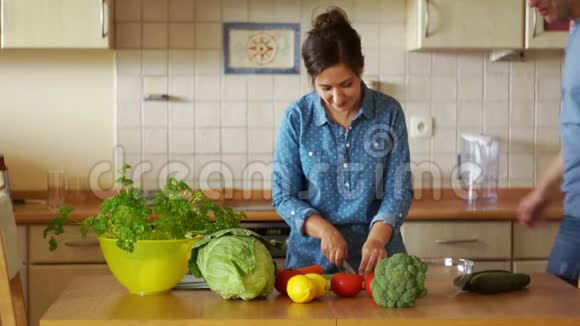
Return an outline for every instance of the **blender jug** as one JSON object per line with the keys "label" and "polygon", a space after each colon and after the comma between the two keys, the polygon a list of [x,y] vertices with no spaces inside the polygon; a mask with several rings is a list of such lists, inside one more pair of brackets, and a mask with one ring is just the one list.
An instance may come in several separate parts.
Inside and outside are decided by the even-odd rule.
{"label": "blender jug", "polygon": [[466,192],[465,199],[471,202],[476,200],[497,201],[497,192],[499,168],[499,141],[497,137],[481,134],[462,134],[462,147],[459,162],[459,177],[463,188]]}

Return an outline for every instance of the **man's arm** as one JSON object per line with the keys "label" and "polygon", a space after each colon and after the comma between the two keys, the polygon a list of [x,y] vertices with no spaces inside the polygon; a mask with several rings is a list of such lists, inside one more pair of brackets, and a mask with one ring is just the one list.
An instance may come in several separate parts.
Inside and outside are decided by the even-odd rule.
{"label": "man's arm", "polygon": [[541,193],[547,198],[552,199],[553,195],[559,192],[559,188],[561,183],[564,170],[563,156],[561,151],[551,164],[544,174],[540,182],[536,188]]}
{"label": "man's arm", "polygon": [[550,203],[552,201],[555,194],[559,193],[559,188],[564,170],[562,152],[560,152],[555,160],[551,164],[547,170],[539,183],[534,190],[524,197],[518,206],[517,215],[518,222],[532,226],[541,218],[543,211]]}

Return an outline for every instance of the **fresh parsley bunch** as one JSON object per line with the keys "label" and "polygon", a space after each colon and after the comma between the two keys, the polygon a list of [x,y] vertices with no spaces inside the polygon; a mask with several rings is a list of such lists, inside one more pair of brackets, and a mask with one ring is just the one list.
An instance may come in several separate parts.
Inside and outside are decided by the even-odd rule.
{"label": "fresh parsley bunch", "polygon": [[201,235],[210,234],[220,230],[239,227],[241,218],[245,217],[244,212],[236,212],[232,209],[227,207],[223,207],[208,199],[201,190],[193,191],[185,182],[176,180],[175,178],[169,178],[163,192],[158,192],[153,202],[154,206],[154,213],[158,214],[159,218],[154,221],[154,239],[159,237],[163,239],[177,239],[190,238]]}
{"label": "fresh parsley bunch", "polygon": [[[232,209],[223,207],[208,199],[201,190],[193,190],[184,182],[170,177],[162,192],[157,193],[153,201],[153,209],[150,208],[140,189],[134,186],[133,181],[126,176],[127,172],[131,167],[125,164],[119,172],[119,176],[116,180],[117,190],[116,195],[103,201],[99,214],[79,222],[70,218],[70,213],[74,210],[69,206],[62,206],[57,217],[48,224],[43,233],[44,238],[50,236],[49,243],[49,248],[52,252],[59,246],[54,236],[64,232],[63,225],[71,222],[80,224],[82,237],[86,237],[91,228],[97,236],[115,239],[118,247],[129,252],[133,252],[136,241],[141,240],[169,240],[193,238],[213,233],[220,230],[239,227],[240,219],[246,216],[243,212],[236,212]],[[152,212],[156,214],[158,218],[152,218]]]}

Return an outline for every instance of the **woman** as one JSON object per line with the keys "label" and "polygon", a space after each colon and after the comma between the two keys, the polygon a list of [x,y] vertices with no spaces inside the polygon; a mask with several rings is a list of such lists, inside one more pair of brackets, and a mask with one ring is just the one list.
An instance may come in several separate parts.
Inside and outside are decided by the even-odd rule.
{"label": "woman", "polygon": [[367,88],[361,79],[364,63],[359,36],[349,23],[346,14],[338,8],[332,8],[316,18],[302,49],[302,56],[315,90],[299,99],[288,108],[281,123],[274,156],[273,181],[273,206],[291,227],[286,264],[291,268],[320,263],[327,273],[336,272],[346,259],[362,276],[372,272],[380,259],[405,250],[399,230],[408,211],[413,195],[411,181],[407,135],[404,115],[399,103],[393,98]]}

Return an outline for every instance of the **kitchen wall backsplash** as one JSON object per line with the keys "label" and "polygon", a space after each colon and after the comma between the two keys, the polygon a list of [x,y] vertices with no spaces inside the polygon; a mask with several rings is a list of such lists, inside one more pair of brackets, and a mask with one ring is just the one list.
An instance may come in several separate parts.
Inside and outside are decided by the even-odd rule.
{"label": "kitchen wall backsplash", "polygon": [[[270,189],[272,155],[277,131],[282,114],[289,104],[311,90],[308,77],[302,65],[300,75],[225,75],[223,71],[222,22],[301,22],[303,40],[313,14],[330,5],[337,5],[345,9],[362,39],[365,64],[364,79],[376,81],[380,90],[398,99],[403,106],[408,119],[412,114],[433,116],[433,136],[426,139],[409,139],[416,187],[450,186],[460,144],[460,135],[464,132],[483,132],[501,137],[500,187],[533,187],[559,149],[560,80],[563,51],[526,52],[524,62],[488,62],[488,52],[409,52],[405,50],[404,0],[327,1],[287,0],[117,0],[116,117],[117,163],[125,162],[138,166],[135,173],[142,175],[143,188],[155,189],[159,178],[172,174],[185,178],[192,186],[204,188],[219,187],[253,189]],[[166,102],[143,101],[147,80],[154,80],[171,98]]]}

